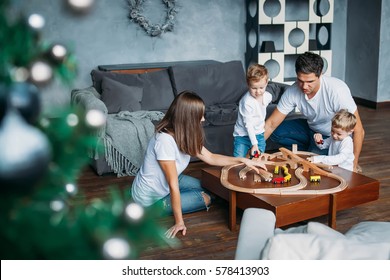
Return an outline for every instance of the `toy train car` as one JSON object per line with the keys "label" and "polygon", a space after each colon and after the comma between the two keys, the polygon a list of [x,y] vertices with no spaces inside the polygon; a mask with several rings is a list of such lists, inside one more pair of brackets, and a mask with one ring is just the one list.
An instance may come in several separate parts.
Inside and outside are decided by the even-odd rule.
{"label": "toy train car", "polygon": [[291,180],[291,176],[289,173],[288,175],[284,177],[280,177],[274,178],[271,182],[271,183],[276,184],[281,184],[289,182]]}
{"label": "toy train car", "polygon": [[312,175],[314,176],[310,176],[310,181],[313,182],[320,182],[321,180],[321,176],[317,175]]}
{"label": "toy train car", "polygon": [[[288,168],[286,166],[282,166],[284,177],[280,177],[274,178],[271,182],[275,184],[281,184],[289,182],[291,179],[291,174],[288,173]],[[276,172],[276,168],[280,166],[275,166],[275,168],[274,173],[277,174],[279,173],[279,169],[277,173]]]}
{"label": "toy train car", "polygon": [[[260,156],[259,152],[255,151],[256,152],[252,155],[250,155],[250,159],[257,158],[261,157]],[[249,150],[248,153],[250,152]]]}
{"label": "toy train car", "polygon": [[284,177],[276,177],[278,178],[274,178],[271,182],[271,183],[276,184],[283,184],[285,181]]}

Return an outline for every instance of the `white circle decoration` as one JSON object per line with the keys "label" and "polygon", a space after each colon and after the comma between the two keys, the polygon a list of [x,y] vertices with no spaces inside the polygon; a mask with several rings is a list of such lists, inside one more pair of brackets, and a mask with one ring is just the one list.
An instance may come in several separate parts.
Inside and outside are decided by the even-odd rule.
{"label": "white circle decoration", "polygon": [[329,40],[329,33],[327,28],[324,24],[323,26],[321,26],[318,32],[318,42],[323,46],[325,46]]}
{"label": "white circle decoration", "polygon": [[175,17],[177,13],[177,9],[175,9],[176,4],[176,0],[162,0],[162,1],[166,7],[166,13],[165,22],[160,24],[155,24],[151,23],[149,19],[144,16],[141,12],[146,1],[144,0],[127,0],[129,8],[129,12],[128,17],[131,21],[137,23],[148,35],[153,37],[162,35],[163,33],[173,31],[174,27],[174,23]]}
{"label": "white circle decoration", "polygon": [[275,60],[273,59],[269,59],[271,60],[267,60],[264,65],[268,70],[269,72],[269,77],[271,80],[275,78],[279,75],[280,71],[280,67],[279,63]]}
{"label": "white circle decoration", "polygon": [[315,0],[314,4],[313,5],[313,9],[315,13],[317,16],[322,17],[329,13],[330,7],[330,5],[329,0]]}
{"label": "white circle decoration", "polygon": [[257,1],[251,1],[248,5],[248,11],[249,13],[252,18],[255,16],[258,9],[257,6]]}
{"label": "white circle decoration", "polygon": [[290,44],[290,45],[296,48],[300,46],[304,43],[305,37],[305,35],[301,28],[295,28],[289,33],[288,40]]}
{"label": "white circle decoration", "polygon": [[252,28],[248,34],[248,41],[250,45],[252,48],[255,47],[256,44],[258,40],[257,37],[257,32],[253,29]]}
{"label": "white circle decoration", "polygon": [[280,14],[281,8],[281,4],[279,0],[266,0],[264,3],[264,12],[268,17],[273,18]]}

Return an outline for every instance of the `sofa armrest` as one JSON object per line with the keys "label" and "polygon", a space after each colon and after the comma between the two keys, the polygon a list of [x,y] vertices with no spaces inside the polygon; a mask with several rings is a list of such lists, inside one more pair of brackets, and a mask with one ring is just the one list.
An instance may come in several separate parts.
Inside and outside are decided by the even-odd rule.
{"label": "sofa armrest", "polygon": [[[107,118],[108,110],[106,106],[100,98],[100,94],[96,90],[93,86],[83,89],[73,89],[71,92],[71,105],[79,107],[86,112],[90,110],[100,110]],[[105,124],[96,132],[97,136],[102,138],[105,134]]]}
{"label": "sofa armrest", "polygon": [[274,213],[268,210],[255,208],[247,208],[244,212],[241,222],[236,251],[235,255],[235,259],[240,260],[259,260],[262,251],[268,239],[274,235],[275,226],[276,220]]}
{"label": "sofa armrest", "polygon": [[101,111],[106,115],[107,115],[108,111],[106,106],[100,98],[100,94],[97,92],[95,88],[93,86],[83,89],[73,89],[71,92],[71,105],[75,105],[80,107],[86,111],[92,110],[93,109]]}

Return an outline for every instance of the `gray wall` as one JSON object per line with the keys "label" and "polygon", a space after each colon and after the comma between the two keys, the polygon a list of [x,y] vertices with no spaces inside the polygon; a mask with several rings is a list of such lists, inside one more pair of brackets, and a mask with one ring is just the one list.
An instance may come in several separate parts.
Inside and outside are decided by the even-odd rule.
{"label": "gray wall", "polygon": [[[135,63],[144,62],[158,62],[188,60],[211,59],[222,61],[239,60],[244,61],[245,43],[245,0],[181,0],[177,1],[178,12],[174,31],[164,34],[159,38],[147,36],[141,28],[127,19],[127,8],[125,0],[95,0],[95,5],[89,13],[82,17],[73,15],[64,9],[62,0],[32,0],[28,1],[20,0],[13,0],[14,9],[23,11],[27,14],[34,12],[39,13],[45,17],[46,25],[43,31],[43,36],[47,41],[65,43],[72,46],[78,59],[79,75],[73,86],[77,89],[91,85],[90,71],[98,65],[105,64]],[[44,109],[63,104],[68,104],[71,90],[55,83],[42,90]],[[146,1],[144,14],[154,23],[162,23],[165,13],[165,7],[160,0],[150,0]]]}
{"label": "gray wall", "polygon": [[[44,16],[46,20],[46,25],[43,31],[43,38],[50,42],[59,42],[64,43],[72,47],[78,60],[79,74],[71,88],[66,88],[56,82],[42,90],[42,95],[44,110],[69,103],[71,89],[91,86],[90,71],[98,65],[108,64],[135,63],[169,61],[208,59],[223,61],[238,60],[245,61],[246,38],[245,29],[246,13],[245,0],[177,0],[178,13],[174,32],[164,34],[159,38],[148,37],[137,25],[128,21],[126,4],[125,0],[95,0],[95,5],[89,13],[83,16],[75,16],[64,9],[63,0],[29,0],[12,0],[14,10],[23,11],[26,15],[35,12]],[[332,26],[332,39],[333,61],[332,72],[334,76],[344,79],[346,70],[346,61],[345,57],[346,43],[347,10],[348,0],[335,0],[334,7],[334,22]],[[145,14],[155,23],[161,22],[165,11],[161,0],[147,0],[145,6]]]}
{"label": "gray wall", "polygon": [[372,101],[376,101],[377,93],[378,66],[379,52],[380,26],[380,20],[381,0],[363,1],[365,0],[357,0],[348,2],[347,39],[347,50],[346,54],[347,60],[346,77],[346,81],[349,85],[354,96],[367,99]]}
{"label": "gray wall", "polygon": [[343,80],[345,79],[345,74],[346,60],[345,56],[346,48],[346,37],[347,15],[347,6],[348,0],[334,0],[334,19],[332,25],[331,38],[332,60],[332,75]]}
{"label": "gray wall", "polygon": [[390,1],[382,1],[381,21],[380,36],[379,66],[379,70],[378,79],[379,82],[378,87],[377,101],[380,102],[386,101],[390,101],[390,88],[388,82],[390,75],[390,65],[389,61],[390,57],[390,17],[385,15],[390,15]]}
{"label": "gray wall", "polygon": [[375,0],[369,1],[361,0],[348,1],[347,41],[346,62],[346,73],[345,80],[349,85],[354,96],[374,102],[379,102],[390,101],[390,89],[388,86],[388,79],[390,75],[389,54],[390,56],[390,20],[388,16],[390,8],[390,1]]}

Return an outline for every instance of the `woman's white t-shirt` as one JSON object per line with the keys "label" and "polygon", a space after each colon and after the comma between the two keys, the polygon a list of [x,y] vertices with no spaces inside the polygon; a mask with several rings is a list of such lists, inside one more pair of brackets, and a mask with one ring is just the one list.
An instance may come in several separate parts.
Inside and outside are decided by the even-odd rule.
{"label": "woman's white t-shirt", "polygon": [[170,190],[165,176],[158,162],[160,160],[171,160],[175,162],[178,175],[180,175],[188,165],[190,160],[190,156],[179,151],[178,147],[173,137],[166,133],[156,133],[149,142],[143,163],[133,182],[131,190],[134,201],[146,207],[151,205],[169,194]]}

